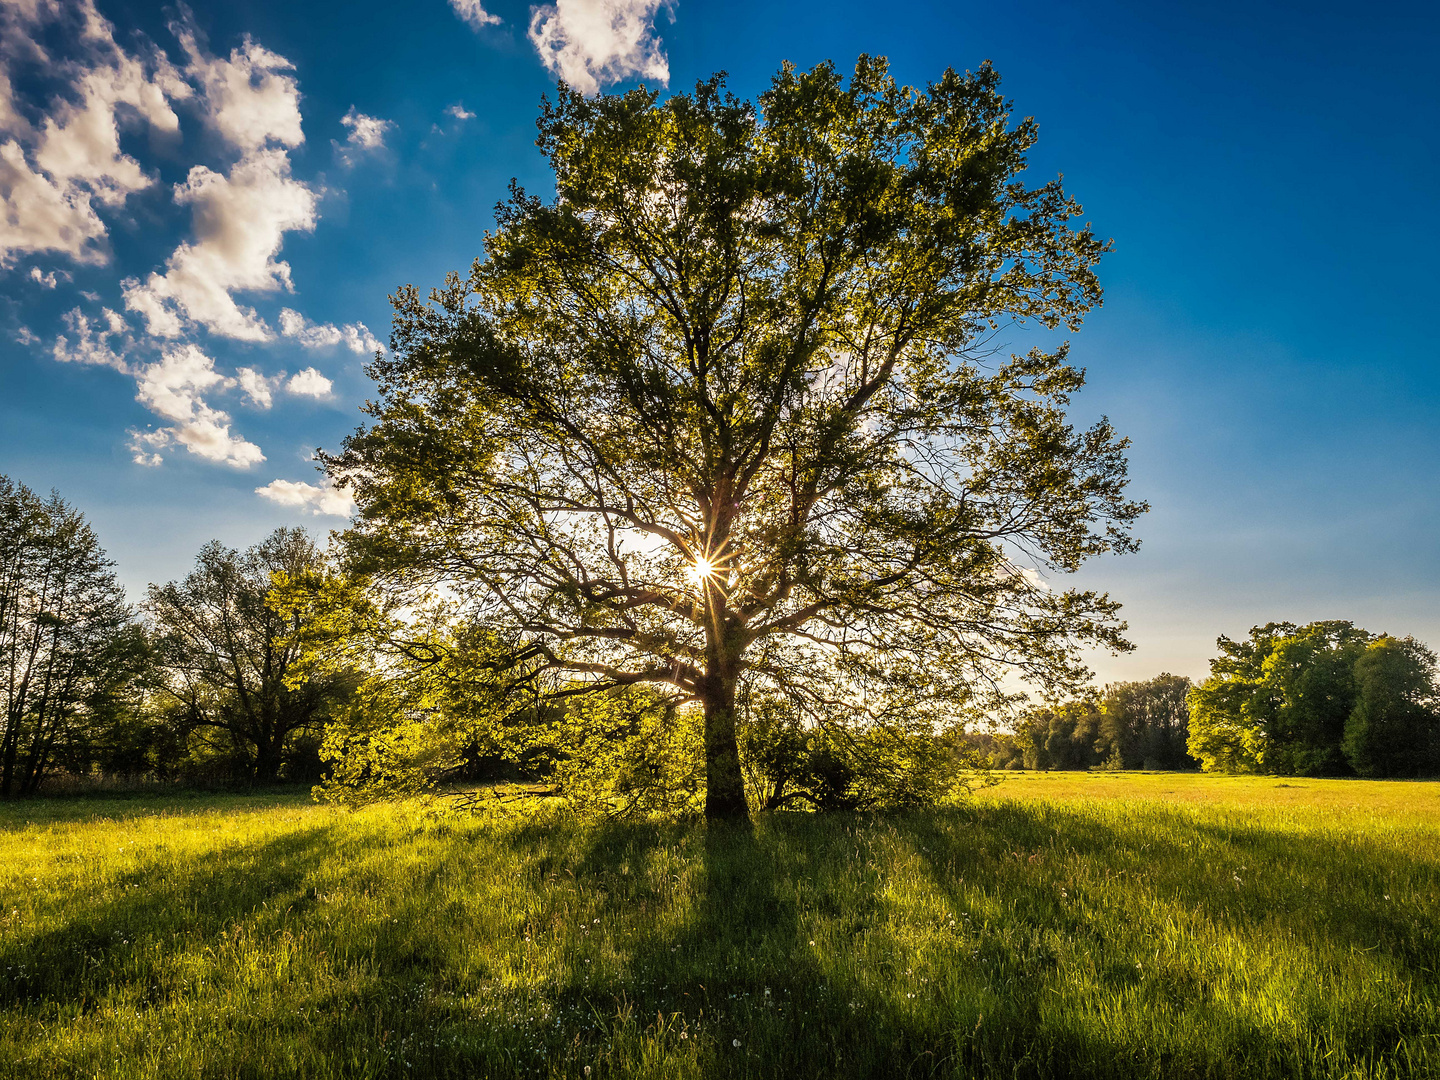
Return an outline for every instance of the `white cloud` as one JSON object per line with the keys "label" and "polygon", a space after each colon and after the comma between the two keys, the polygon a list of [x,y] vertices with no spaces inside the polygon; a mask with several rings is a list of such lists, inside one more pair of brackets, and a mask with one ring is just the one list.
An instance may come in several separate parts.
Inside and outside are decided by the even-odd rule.
{"label": "white cloud", "polygon": [[456,15],[477,31],[488,25],[497,25],[503,22],[500,18],[485,11],[481,0],[450,0],[450,4]]}
{"label": "white cloud", "polygon": [[[134,311],[144,319],[149,333],[153,336],[165,338],[180,337],[184,328],[181,318],[165,304],[164,300],[156,289],[141,283],[138,278],[130,277],[121,281],[121,288],[127,310]],[[93,301],[99,297],[94,294],[83,294]],[[151,274],[151,282],[155,281],[159,275]]]}
{"label": "white cloud", "polygon": [[216,334],[241,340],[264,341],[274,333],[252,308],[238,306],[231,292],[292,290],[289,264],[276,258],[286,232],[314,230],[316,193],[289,175],[289,158],[283,150],[267,149],[244,156],[225,176],[201,165],[192,168],[185,183],[176,186],[175,202],[192,206],[195,240],[181,245],[168,259],[165,274],[152,273],[142,286],[137,280],[125,283],[126,307],[145,316],[151,335],[176,338],[182,331],[181,315]]}
{"label": "white cloud", "polygon": [[303,143],[298,86],[290,62],[248,38],[227,58],[208,56],[193,27],[183,24],[172,27],[188,57],[186,71],[202,88],[205,122],[243,155],[226,175],[204,166],[193,166],[185,182],[175,186],[174,201],[191,207],[195,240],[181,244],[167,261],[165,273],[151,273],[143,284],[134,278],[123,283],[127,308],[144,316],[151,336],[180,338],[188,321],[204,327],[211,333],[241,340],[262,341],[274,338],[271,329],[252,308],[239,306],[232,293],[292,290],[289,264],[277,258],[286,231],[311,231],[315,227],[317,195],[309,186],[292,178],[287,150]]}
{"label": "white cloud", "polygon": [[534,7],[528,35],[546,68],[583,93],[595,95],[603,84],[614,83],[630,77],[649,78],[668,85],[668,62],[653,24],[660,7],[670,5],[664,0],[556,0],[556,4]]}
{"label": "white cloud", "polygon": [[159,449],[172,444],[182,445],[190,452],[211,461],[245,469],[265,459],[259,447],[230,432],[230,415],[208,405],[201,396],[207,390],[232,386],[236,382],[215,371],[213,360],[192,343],[167,348],[159,361],[145,366],[137,372],[138,390],[137,399],[163,418],[172,422],[170,427],[142,435],[134,434],[131,444],[139,463],[154,464]]}
{"label": "white cloud", "polygon": [[328,483],[318,485],[277,479],[266,485],[255,489],[256,493],[267,499],[280,505],[308,509],[312,515],[351,516],[356,508],[353,499],[347,491],[336,489]]}
{"label": "white cloud", "polygon": [[284,72],[293,71],[293,64],[247,37],[228,59],[206,55],[193,27],[184,24],[172,28],[190,60],[186,70],[201,86],[206,104],[207,122],[235,147],[245,153],[259,150],[272,140],[292,149],[304,142],[297,80]]}
{"label": "white cloud", "polygon": [[475,118],[477,114],[466,109],[462,103],[455,103],[446,108],[445,113],[457,120],[462,121]]}
{"label": "white cloud", "polygon": [[107,236],[106,227],[92,207],[89,193],[80,188],[55,184],[30,166],[20,145],[13,140],[0,144],[0,192],[4,195],[0,209],[0,267],[12,266],[18,256],[28,253],[52,251],[67,255],[78,263],[98,264],[107,261],[108,254],[100,242]]}
{"label": "white cloud", "polygon": [[23,346],[29,347],[38,344],[42,339],[26,326],[21,325],[15,334],[15,340]]}
{"label": "white cloud", "polygon": [[269,409],[273,402],[273,392],[283,381],[285,377],[283,372],[275,376],[267,377],[252,368],[242,367],[236,370],[236,380],[240,388],[254,405],[262,409]]}
{"label": "white cloud", "polygon": [[385,351],[383,345],[369,330],[364,324],[358,323],[346,324],[342,329],[346,346],[354,353],[365,355],[372,355],[376,353]]}
{"label": "white cloud", "polygon": [[[190,89],[158,50],[142,60],[116,45],[111,25],[95,10],[92,0],[65,3],[0,4],[0,40],[7,46],[0,58],[0,129],[14,136],[0,145],[0,267],[10,266],[25,253],[56,252],[88,265],[108,262],[107,229],[96,207],[117,208],[132,194],[153,184],[136,160],[120,151],[120,124],[123,116],[139,116],[156,132],[178,132],[178,119],[168,102],[190,96]],[[39,129],[21,114],[13,93],[12,66],[26,61],[69,79],[68,95],[55,99]],[[52,57],[33,39],[44,35],[50,22],[80,22],[80,33],[65,35],[80,57],[72,59]]]}
{"label": "white cloud", "polygon": [[135,463],[148,467],[157,467],[163,463],[163,455],[158,452],[165,448],[171,442],[171,435],[168,429],[152,430],[144,433],[133,429],[129,433],[131,437],[129,444]]}
{"label": "white cloud", "polygon": [[107,367],[128,374],[132,373],[123,356],[113,348],[109,340],[113,336],[124,332],[127,328],[122,317],[108,308],[104,309],[105,321],[103,327],[98,320],[94,321],[77,307],[64,314],[62,318],[69,333],[57,336],[52,348],[52,355],[57,361]]}
{"label": "white cloud", "polygon": [[295,339],[299,344],[308,349],[317,349],[337,346],[343,344],[353,352],[363,355],[383,351],[383,346],[364,323],[357,322],[338,327],[332,324],[312,324],[299,312],[289,308],[283,308],[278,316],[283,336]]}
{"label": "white cloud", "polygon": [[312,367],[301,370],[291,377],[286,385],[286,391],[293,395],[320,398],[328,396],[332,389],[332,381]]}
{"label": "white cloud", "polygon": [[360,157],[367,153],[377,152],[384,149],[385,134],[396,127],[394,122],[358,113],[353,105],[340,120],[349,132],[345,145],[332,141],[337,153],[346,166],[353,166]]}

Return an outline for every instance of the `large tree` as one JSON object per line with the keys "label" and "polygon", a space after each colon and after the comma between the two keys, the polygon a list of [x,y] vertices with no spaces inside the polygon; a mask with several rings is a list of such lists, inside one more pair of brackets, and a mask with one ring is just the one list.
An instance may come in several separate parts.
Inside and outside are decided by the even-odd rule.
{"label": "large tree", "polygon": [[539,142],[556,175],[553,201],[514,188],[470,273],[425,296],[412,285],[398,290],[391,351],[370,368],[380,390],[372,420],[327,461],[334,479],[354,490],[361,515],[346,539],[352,565],[402,593],[443,592],[475,619],[509,632],[517,672],[554,692],[656,683],[704,706],[707,817],[747,813],[736,735],[745,692],[781,695],[807,722],[921,726],[1004,702],[1007,671],[1059,688],[1083,679],[1077,646],[1126,647],[1114,602],[1093,592],[1050,590],[1033,570],[1073,571],[1088,557],[1134,547],[1128,527],[1144,507],[1125,498],[1125,444],[1105,421],[1076,431],[1065,409],[1084,379],[1061,348],[996,359],[997,332],[1016,323],[1074,327],[1101,298],[1093,267],[1105,249],[1056,180],[1029,187],[1020,180],[1037,125],[1013,120],[992,68],[945,76],[922,91],[896,86],[883,61],[862,57],[848,83],[828,63],[804,73],[785,67],[754,105],[731,97],[718,77],[668,99],[645,89],[590,100],[565,87],[541,109]]}
{"label": "large tree", "polygon": [[296,579],[319,572],[323,558],[304,530],[281,528],[243,553],[213,541],[199,552],[195,568],[183,581],[151,586],[145,609],[151,621],[160,672],[159,689],[184,731],[218,734],[227,749],[243,756],[251,779],[263,783],[275,780],[296,735],[307,732],[316,736],[329,707],[349,688],[344,673],[316,673],[314,677],[292,678],[301,651],[299,614],[279,610],[272,600],[273,578]]}

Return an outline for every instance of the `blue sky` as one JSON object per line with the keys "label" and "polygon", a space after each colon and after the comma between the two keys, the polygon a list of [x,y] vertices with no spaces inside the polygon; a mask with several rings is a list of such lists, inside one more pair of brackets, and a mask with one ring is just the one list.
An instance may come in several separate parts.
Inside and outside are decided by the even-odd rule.
{"label": "blue sky", "polygon": [[753,97],[782,62],[851,64],[861,51],[888,56],[901,81],[921,82],[992,59],[1019,114],[1036,116],[1042,138],[1030,162],[1035,183],[1058,173],[1115,250],[1100,266],[1107,302],[1073,338],[1073,355],[1091,374],[1077,416],[1108,415],[1132,440],[1133,491],[1155,507],[1139,526],[1141,553],[1095,563],[1079,576],[1124,601],[1137,652],[1092,661],[1101,680],[1204,672],[1215,638],[1270,620],[1340,618],[1440,645],[1440,372],[1435,335],[1440,147],[1440,19],[1432,5],[1173,3],[858,4],[567,0],[554,6],[495,0],[416,0],[408,4],[228,2],[162,10],[148,3],[9,0],[0,17],[0,198],[0,471],[43,491],[54,487],[90,516],[135,599],[147,583],[181,576],[207,539],[246,546],[283,522],[324,530],[344,524],[308,458],[315,447],[334,448],[360,420],[366,354],[388,334],[388,294],[402,282],[428,286],[470,262],[511,177],[544,194],[549,180],[533,139],[538,101],[561,74],[589,91],[649,82],[680,90],[722,68],[737,93]]}

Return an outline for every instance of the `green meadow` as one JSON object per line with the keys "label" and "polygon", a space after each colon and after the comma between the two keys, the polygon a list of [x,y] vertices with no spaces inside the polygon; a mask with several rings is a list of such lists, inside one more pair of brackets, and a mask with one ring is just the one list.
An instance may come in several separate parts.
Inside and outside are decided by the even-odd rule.
{"label": "green meadow", "polygon": [[685,823],[605,824],[550,811],[520,819],[437,813],[418,802],[351,811],[312,804],[305,795],[92,797],[0,806],[0,1077],[933,1077],[1426,1077],[1440,1074],[1440,784],[1154,774],[1023,775],[951,809],[912,814],[759,816],[750,832]]}

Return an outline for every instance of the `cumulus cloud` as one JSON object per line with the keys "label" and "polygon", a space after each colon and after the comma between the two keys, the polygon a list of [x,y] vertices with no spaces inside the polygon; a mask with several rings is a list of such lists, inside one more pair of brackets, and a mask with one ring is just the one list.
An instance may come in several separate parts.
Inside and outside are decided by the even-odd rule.
{"label": "cumulus cloud", "polygon": [[332,381],[312,367],[304,369],[292,376],[286,384],[286,391],[293,395],[320,398],[328,396],[332,388]]}
{"label": "cumulus cloud", "polygon": [[450,4],[456,15],[477,31],[488,25],[498,25],[503,21],[497,16],[486,12],[480,0],[450,0]]}
{"label": "cumulus cloud", "polygon": [[40,343],[42,339],[26,326],[21,325],[14,335],[16,341],[23,346],[29,347]]}
{"label": "cumulus cloud", "polygon": [[283,381],[285,376],[283,372],[275,376],[267,377],[250,367],[241,367],[236,370],[236,382],[252,404],[261,409],[269,409],[273,402],[273,392]]}
{"label": "cumulus cloud", "polygon": [[312,231],[316,223],[314,191],[289,177],[289,156],[281,149],[260,150],[241,159],[225,176],[201,165],[192,168],[186,181],[176,187],[175,202],[192,206],[195,240],[181,244],[167,261],[165,274],[152,273],[143,285],[135,281],[125,283],[126,306],[146,317],[151,335],[174,338],[181,331],[180,315],[220,336],[253,341],[269,340],[274,334],[253,308],[239,306],[231,294],[238,291],[293,291],[289,264],[277,258],[286,231]]}
{"label": "cumulus cloud", "polygon": [[349,133],[345,144],[332,141],[338,155],[347,167],[352,166],[365,154],[377,152],[384,149],[386,134],[396,126],[393,122],[359,113],[353,105],[340,120]]}
{"label": "cumulus cloud", "polygon": [[132,433],[132,448],[139,464],[155,464],[159,449],[174,444],[182,445],[190,452],[208,460],[245,469],[265,459],[260,447],[230,432],[230,415],[208,405],[201,396],[207,390],[224,388],[236,383],[215,370],[213,360],[192,343],[166,348],[160,360],[136,371],[138,386],[137,399],[161,417],[172,422],[169,427],[143,434]]}
{"label": "cumulus cloud", "polygon": [[368,355],[383,350],[383,346],[364,323],[357,322],[338,327],[330,323],[320,324],[311,323],[299,312],[286,307],[279,314],[281,333],[286,337],[295,339],[299,344],[308,349],[328,348],[343,344],[354,353]]}
{"label": "cumulus cloud", "polygon": [[[291,63],[248,37],[227,55],[212,56],[187,15],[170,27],[184,52],[179,68],[141,37],[131,52],[117,46],[113,29],[89,0],[0,0],[0,271],[28,253],[60,253],[79,263],[104,263],[109,257],[106,215],[157,181],[120,148],[126,125],[146,124],[152,132],[178,134],[174,103],[188,99],[225,149],[224,164],[196,165],[172,191],[174,204],[189,210],[192,228],[159,269],[120,281],[120,293],[143,333],[92,293],[84,293],[92,307],[71,309],[48,351],[56,361],[111,368],[136,380],[136,398],[159,418],[154,428],[130,431],[130,448],[138,464],[159,465],[167,448],[179,447],[207,461],[246,469],[266,459],[260,448],[233,429],[231,416],[210,400],[227,392],[240,393],[254,408],[269,409],[280,392],[323,398],[333,383],[313,367],[291,376],[243,366],[226,375],[192,339],[196,331],[245,341],[274,341],[278,335],[246,300],[246,294],[293,293],[290,265],[280,257],[286,233],[315,229],[318,193],[291,175],[290,151],[304,143],[298,83]],[[287,308],[281,328],[309,348],[345,346],[359,353],[380,348],[365,324],[314,325]],[[341,121],[350,132],[346,153],[379,150],[393,124],[352,110]],[[73,280],[66,270],[31,265],[26,277],[42,289]],[[16,340],[34,346],[40,338],[23,326]],[[38,87],[59,87],[41,107]]]}
{"label": "cumulus cloud", "polygon": [[208,56],[192,28],[183,25],[174,29],[190,61],[185,71],[201,86],[206,123],[242,154],[227,174],[197,165],[174,191],[175,203],[191,207],[194,239],[181,244],[167,261],[165,273],[152,272],[146,280],[128,279],[124,284],[126,307],[145,318],[149,334],[167,339],[182,336],[187,322],[196,323],[215,335],[260,342],[274,338],[273,332],[254,309],[237,304],[232,293],[293,291],[289,264],[277,258],[286,232],[315,229],[317,195],[309,186],[292,178],[287,150],[303,143],[297,81],[288,74],[293,65],[248,38],[226,58]]}
{"label": "cumulus cloud", "polygon": [[602,86],[632,77],[646,78],[668,84],[668,61],[653,24],[660,7],[670,7],[666,0],[558,0],[553,4],[533,8],[528,35],[547,69],[584,94],[597,94]]}
{"label": "cumulus cloud", "polygon": [[474,118],[477,114],[466,109],[462,103],[455,103],[446,108],[446,114],[459,121],[463,121]]}
{"label": "cumulus cloud", "polygon": [[247,36],[227,59],[208,55],[193,27],[181,25],[172,28],[188,57],[187,73],[199,83],[204,95],[207,123],[232,145],[244,153],[258,151],[271,140],[291,149],[304,142],[299,103],[298,81],[290,74],[294,66],[285,58],[264,48]]}
{"label": "cumulus cloud", "polygon": [[350,517],[356,509],[353,499],[347,491],[333,487],[327,482],[321,485],[277,479],[266,485],[256,488],[255,492],[265,498],[280,505],[296,507],[307,510],[314,515],[327,515],[341,517]]}
{"label": "cumulus cloud", "polygon": [[[190,96],[190,88],[160,52],[141,58],[117,46],[110,23],[97,13],[92,0],[70,2],[0,4],[0,40],[7,46],[0,58],[0,130],[10,137],[0,143],[0,268],[8,268],[24,253],[54,252],[86,265],[108,262],[107,229],[98,208],[118,208],[132,194],[154,183],[135,159],[119,150],[121,119],[134,116],[164,134],[178,131],[178,119],[169,102]],[[24,116],[12,91],[15,66],[33,65],[47,78],[59,77],[67,84],[38,126]],[[36,42],[55,23],[62,23],[76,57],[54,58]]]}

